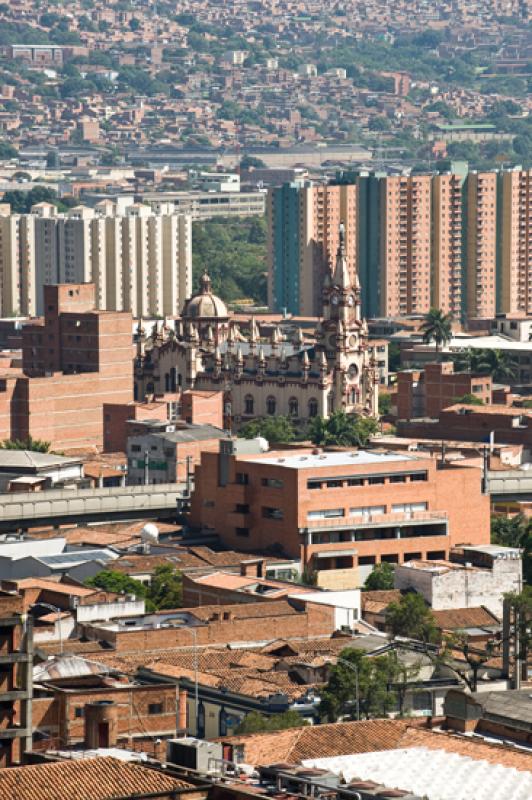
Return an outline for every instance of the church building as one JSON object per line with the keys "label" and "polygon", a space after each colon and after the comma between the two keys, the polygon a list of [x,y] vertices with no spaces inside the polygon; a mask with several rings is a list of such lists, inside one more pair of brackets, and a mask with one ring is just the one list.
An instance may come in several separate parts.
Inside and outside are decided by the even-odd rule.
{"label": "church building", "polygon": [[351,281],[346,258],[344,233],[342,228],[334,271],[325,277],[323,292],[324,317],[317,321],[314,336],[307,340],[299,328],[288,338],[277,325],[267,339],[261,336],[256,322],[251,316],[248,333],[244,335],[236,321],[232,320],[224,302],[212,292],[211,282],[207,272],[202,276],[199,292],[187,300],[174,328],[156,326],[148,338],[139,324],[135,370],[135,391],[138,401],[149,395],[160,395],[189,389],[224,391],[226,426],[234,430],[255,417],[285,415],[296,421],[319,416],[327,417],[336,410],[376,416],[378,412],[378,374],[368,336],[367,322],[362,317],[359,280]]}

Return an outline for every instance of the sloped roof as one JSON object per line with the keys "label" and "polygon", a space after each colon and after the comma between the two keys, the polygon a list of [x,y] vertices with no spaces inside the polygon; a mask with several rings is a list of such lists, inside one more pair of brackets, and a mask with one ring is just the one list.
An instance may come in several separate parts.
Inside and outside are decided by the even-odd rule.
{"label": "sloped roof", "polygon": [[134,797],[155,793],[187,788],[191,785],[157,771],[135,764],[125,763],[112,757],[98,758],[40,764],[21,767],[0,769],[0,797],[4,800],[64,800],[110,800],[115,797],[123,797],[129,794]]}
{"label": "sloped roof", "polygon": [[480,607],[451,609],[432,612],[437,626],[443,630],[454,630],[472,628],[493,627],[500,624],[499,619],[485,607]]}

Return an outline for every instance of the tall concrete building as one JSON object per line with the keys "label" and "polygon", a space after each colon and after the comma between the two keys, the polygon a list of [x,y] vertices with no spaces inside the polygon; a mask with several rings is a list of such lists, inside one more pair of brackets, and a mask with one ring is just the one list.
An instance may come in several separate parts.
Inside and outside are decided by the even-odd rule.
{"label": "tall concrete building", "polygon": [[425,313],[431,306],[431,176],[427,175],[411,176],[390,176],[380,179],[381,220],[382,224],[380,243],[380,314],[384,316],[400,316]]}
{"label": "tall concrete building", "polygon": [[522,315],[532,314],[532,170],[520,169],[468,173],[466,162],[452,162],[450,172],[426,175],[387,175],[382,172],[353,171],[342,175],[343,185],[314,186],[292,183],[270,191],[268,205],[270,306],[275,309],[303,315],[322,314],[320,291],[340,220],[345,222],[349,270],[360,277],[363,313],[368,317],[425,314],[433,306],[458,318],[493,318],[497,312]]}
{"label": "tall concrete building", "polygon": [[466,179],[465,280],[467,288],[466,294],[465,315],[469,318],[491,318],[495,316],[497,305],[496,297],[497,287],[497,172],[470,172]]}
{"label": "tall concrete building", "polygon": [[499,216],[501,221],[499,242],[500,294],[498,310],[504,313],[525,316],[532,316],[532,170],[515,169],[506,171],[501,175],[499,193],[500,211]]}
{"label": "tall concrete building", "polygon": [[268,245],[269,304],[272,309],[307,316],[320,315],[324,277],[332,272],[339,243],[340,222],[344,225],[346,259],[351,279],[355,281],[357,270],[357,189],[355,185],[312,185],[308,183],[294,182],[269,190],[267,208],[269,240]]}
{"label": "tall concrete building", "polygon": [[5,215],[0,217],[0,266],[1,312],[4,316],[16,314],[40,315],[44,312],[43,286],[59,283],[94,283],[96,291],[96,307],[102,310],[131,311],[134,316],[175,315],[191,293],[192,265],[191,221],[190,215],[176,213],[172,203],[134,204],[127,206],[104,200],[93,208],[79,206],[59,215],[53,205],[42,203],[33,207],[28,215]]}

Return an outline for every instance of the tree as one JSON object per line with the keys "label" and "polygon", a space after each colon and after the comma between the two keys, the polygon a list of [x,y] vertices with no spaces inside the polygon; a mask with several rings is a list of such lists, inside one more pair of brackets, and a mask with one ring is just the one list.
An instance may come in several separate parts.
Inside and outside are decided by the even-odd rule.
{"label": "tree", "polygon": [[382,562],[376,565],[373,570],[368,576],[365,582],[364,587],[365,590],[390,590],[394,588],[394,568],[390,563]]}
{"label": "tree", "polygon": [[0,443],[0,449],[13,450],[22,450],[35,452],[48,453],[50,449],[51,443],[47,441],[38,439],[34,439],[30,436],[26,439],[19,439],[11,440],[7,439]]}
{"label": "tree", "polygon": [[399,370],[401,365],[401,359],[400,355],[401,351],[400,346],[397,342],[390,342],[388,346],[388,368],[389,372],[395,372]]}
{"label": "tree", "polygon": [[170,564],[166,565],[161,565],[155,568],[148,589],[148,598],[158,610],[178,608],[182,606],[182,574],[174,569]]}
{"label": "tree", "polygon": [[129,26],[130,30],[135,32],[139,30],[141,26],[141,24],[138,18],[134,17],[132,18],[131,18],[129,22]]}
{"label": "tree", "polygon": [[523,578],[525,583],[532,586],[532,521],[525,518],[520,514],[510,518],[497,516],[493,516],[491,522],[491,540],[493,544],[522,549],[523,571]]}
{"label": "tree", "polygon": [[482,400],[471,393],[467,393],[460,397],[454,398],[453,402],[457,404],[459,403],[469,405],[482,406],[483,404]]}
{"label": "tree", "polygon": [[240,168],[243,170],[248,170],[251,168],[262,168],[266,167],[265,162],[260,159],[250,155],[245,155],[240,162]]}
{"label": "tree", "polygon": [[235,734],[243,734],[260,732],[281,730],[300,727],[308,725],[308,723],[297,711],[289,710],[282,713],[276,714],[269,717],[255,711],[249,712],[240,723],[235,730]]}
{"label": "tree", "polygon": [[287,443],[294,440],[295,434],[292,421],[287,416],[275,416],[258,418],[247,423],[240,429],[240,434],[243,438],[250,439],[260,436],[264,438],[271,444]]}
{"label": "tree", "polygon": [[358,713],[366,719],[385,716],[396,707],[398,698],[394,684],[401,678],[401,672],[395,652],[376,657],[368,657],[364,650],[349,648],[341,651],[337,664],[332,669],[326,686],[321,694],[320,714],[331,723],[348,714],[352,718],[357,718],[357,683],[358,685]]}
{"label": "tree", "polygon": [[95,575],[84,582],[89,586],[102,589],[103,591],[124,594],[133,594],[140,598],[146,598],[147,590],[146,586],[141,582],[124,573],[111,569],[107,569],[99,572]]}
{"label": "tree", "polygon": [[503,383],[513,381],[517,373],[517,364],[515,359],[509,352],[498,349],[487,348],[479,352],[475,370],[482,374],[490,375],[495,382]]}
{"label": "tree", "polygon": [[4,141],[0,141],[0,160],[6,160],[16,158],[18,155],[18,151],[14,146],[9,143]]}
{"label": "tree", "polygon": [[379,413],[382,417],[390,413],[392,403],[391,400],[391,395],[388,393],[380,392],[378,400]]}
{"label": "tree", "polygon": [[378,431],[378,423],[374,418],[358,416],[353,414],[348,414],[341,410],[332,413],[328,419],[317,417],[313,419],[309,427],[310,440],[315,444],[329,446],[334,445],[347,447],[352,446],[363,447],[367,445],[370,437]]}
{"label": "tree", "polygon": [[415,593],[408,593],[402,597],[399,602],[392,602],[388,607],[386,614],[386,622],[394,636],[401,636],[414,639],[426,643],[434,643],[439,639],[438,632],[431,610],[422,596]]}
{"label": "tree", "polygon": [[451,327],[452,319],[452,314],[445,314],[439,309],[432,308],[425,317],[424,322],[421,328],[423,332],[423,342],[428,343],[434,341],[436,346],[436,352],[438,352],[441,346],[446,344],[452,339],[452,331]]}

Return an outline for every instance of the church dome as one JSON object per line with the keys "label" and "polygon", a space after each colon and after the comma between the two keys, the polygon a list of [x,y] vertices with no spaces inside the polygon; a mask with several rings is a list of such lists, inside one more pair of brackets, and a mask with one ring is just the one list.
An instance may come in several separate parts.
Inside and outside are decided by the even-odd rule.
{"label": "church dome", "polygon": [[224,302],[212,292],[210,276],[205,272],[202,276],[200,284],[200,291],[187,300],[182,312],[182,317],[190,320],[201,319],[224,319],[228,317],[228,311]]}

